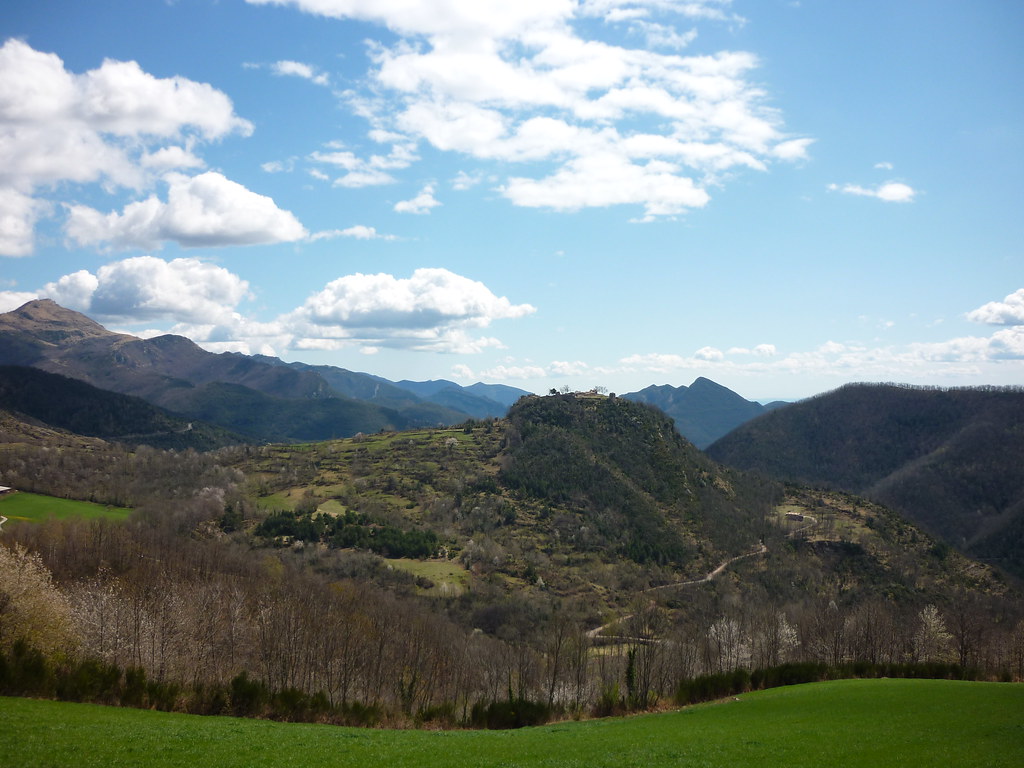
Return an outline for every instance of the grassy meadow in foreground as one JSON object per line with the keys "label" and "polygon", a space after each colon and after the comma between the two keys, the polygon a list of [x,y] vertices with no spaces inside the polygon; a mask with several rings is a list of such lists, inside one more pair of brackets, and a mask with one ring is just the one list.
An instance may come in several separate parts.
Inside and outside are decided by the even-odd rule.
{"label": "grassy meadow in foreground", "polygon": [[788,766],[971,766],[994,768],[1024,765],[1024,685],[926,680],[841,680],[775,689],[670,713],[552,725],[516,731],[387,731],[185,715],[19,699],[0,699],[0,766],[26,768],[45,766],[175,766],[186,765],[256,767],[321,766],[559,766],[585,768],[640,766]]}
{"label": "grassy meadow in foreground", "polygon": [[40,522],[50,518],[61,519],[72,517],[89,518],[99,518],[103,517],[113,520],[123,520],[131,514],[131,509],[24,492],[16,492],[0,498],[0,515],[8,518],[11,522],[20,521]]}

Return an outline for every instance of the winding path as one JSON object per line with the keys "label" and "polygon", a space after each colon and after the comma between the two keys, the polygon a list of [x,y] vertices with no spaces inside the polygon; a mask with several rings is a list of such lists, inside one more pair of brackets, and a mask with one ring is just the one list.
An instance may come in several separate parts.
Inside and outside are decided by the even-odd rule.
{"label": "winding path", "polygon": [[[730,565],[739,560],[750,557],[765,554],[768,550],[767,546],[762,542],[757,549],[735,556],[724,561],[702,578],[682,582],[678,582],[652,587],[642,590],[641,594],[653,592],[659,590],[674,588],[682,588],[710,582],[723,573]],[[644,639],[640,638],[613,636],[601,636],[602,632],[609,627],[632,618],[632,614],[628,614],[587,632],[587,637],[592,640],[602,639],[602,640],[619,642],[626,641],[633,641],[648,642]]]}
{"label": "winding path", "polygon": [[763,554],[768,551],[767,546],[762,542],[756,550],[738,555],[726,560],[702,578],[683,582],[677,582],[648,588],[642,591],[646,593],[664,589],[677,588],[691,586],[709,582],[724,572],[728,566],[737,561],[745,558]]}
{"label": "winding path", "polygon": [[[757,549],[735,556],[724,561],[702,578],[651,587],[642,590],[641,594],[651,593],[660,590],[689,587],[710,582],[720,575],[732,564],[742,559],[765,554],[769,551],[763,540]],[[601,640],[609,643],[632,642],[652,642],[648,639],[623,636],[608,636],[600,634],[607,628],[632,618],[634,614],[627,614],[587,632],[586,636],[592,641]],[[818,522],[816,518],[810,515],[803,515],[803,521],[810,523],[786,534],[787,538],[795,538],[799,535],[813,528]]]}

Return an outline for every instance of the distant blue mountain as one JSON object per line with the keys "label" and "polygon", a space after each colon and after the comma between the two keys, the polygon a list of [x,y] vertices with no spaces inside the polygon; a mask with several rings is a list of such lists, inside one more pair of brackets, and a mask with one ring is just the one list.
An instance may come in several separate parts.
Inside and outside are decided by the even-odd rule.
{"label": "distant blue mountain", "polygon": [[627,399],[652,405],[658,408],[674,420],[677,430],[697,447],[702,450],[744,423],[786,403],[773,403],[766,405],[747,400],[731,390],[704,377],[699,377],[689,386],[650,386],[640,391],[623,395]]}
{"label": "distant blue mountain", "polygon": [[527,391],[503,385],[490,385],[479,383],[467,387],[463,387],[454,382],[442,379],[417,382],[408,380],[398,381],[395,385],[431,402],[466,413],[475,418],[488,418],[503,417],[511,405],[524,395],[531,394]]}

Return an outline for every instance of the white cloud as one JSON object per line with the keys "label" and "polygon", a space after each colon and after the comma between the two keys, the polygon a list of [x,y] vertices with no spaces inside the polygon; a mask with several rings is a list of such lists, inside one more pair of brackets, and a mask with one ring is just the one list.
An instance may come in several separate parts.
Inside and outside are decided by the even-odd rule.
{"label": "white cloud", "polygon": [[1007,325],[1011,326],[1024,325],[1024,289],[1020,289],[1010,294],[1001,302],[990,302],[968,313],[966,318],[974,322],[996,325]]}
{"label": "white cloud", "polygon": [[481,283],[443,269],[418,269],[407,279],[385,274],[352,274],[334,280],[299,307],[266,323],[240,313],[241,302],[252,298],[248,282],[227,269],[190,257],[168,261],[152,256],[141,256],[108,263],[94,273],[84,270],[68,274],[34,292],[0,291],[0,307],[13,309],[34,298],[45,297],[108,322],[113,321],[127,325],[168,321],[174,324],[169,330],[132,331],[137,335],[151,336],[169,332],[187,336],[208,350],[276,354],[283,350],[333,350],[352,346],[371,354],[383,347],[468,355],[503,347],[501,340],[478,333],[496,320],[522,318],[536,311],[530,304],[517,304],[496,295]]}
{"label": "white cloud", "polygon": [[15,189],[0,187],[0,255],[11,256],[27,256],[33,252],[34,242],[34,228],[39,215],[49,207],[45,203]]}
{"label": "white cloud", "polygon": [[0,291],[0,313],[4,313],[12,311],[19,308],[26,303],[39,298],[38,294],[29,292],[4,291]]}
{"label": "white cloud", "polygon": [[111,263],[100,268],[95,275],[84,270],[67,275],[43,287],[41,294],[63,305],[104,318],[114,318],[135,321],[171,320],[180,323],[213,325],[233,321],[235,307],[250,294],[248,283],[226,269],[192,258],[179,258],[168,262],[154,256],[139,256]]}
{"label": "white cloud", "polygon": [[582,0],[581,9],[584,14],[592,16],[612,16],[613,20],[628,19],[647,16],[655,12],[671,11],[692,19],[709,19],[717,21],[727,21],[741,24],[745,22],[743,18],[726,10],[731,6],[733,0]]}
{"label": "white cloud", "polygon": [[265,162],[260,165],[261,170],[267,173],[289,173],[294,170],[295,158],[293,157],[283,161],[279,160]]}
{"label": "white cloud", "polygon": [[553,175],[541,180],[515,177],[500,191],[517,205],[531,207],[548,207],[558,210],[577,210],[584,207],[605,207],[617,204],[629,203],[643,205],[647,218],[679,214],[692,207],[703,207],[710,198],[704,190],[696,186],[690,178],[677,175],[675,166],[657,161],[651,161],[644,165],[635,164],[620,156],[608,154],[583,157],[569,163]]}
{"label": "white cloud", "polygon": [[620,362],[629,368],[635,368],[656,373],[665,373],[695,365],[695,362],[676,354],[664,353],[651,353],[647,354],[636,354],[623,358]]}
{"label": "white cloud", "polygon": [[808,138],[801,138],[781,142],[773,147],[772,154],[776,157],[783,160],[794,160],[805,159],[807,156],[807,149],[816,140]]}
{"label": "white cloud", "polygon": [[458,191],[464,191],[473,188],[483,181],[483,175],[479,173],[469,174],[460,170],[451,181],[452,188]]}
{"label": "white cloud", "polygon": [[[393,144],[387,155],[374,154],[367,158],[360,157],[340,143],[334,142],[327,146],[328,151],[318,151],[311,154],[309,159],[314,162],[333,166],[346,172],[334,180],[334,185],[349,188],[357,188],[395,183],[395,179],[389,172],[406,168],[416,160],[415,144],[403,139]],[[392,134],[376,132],[376,138],[401,139]],[[318,174],[317,178],[327,178]]]}
{"label": "white cloud", "polygon": [[205,165],[204,160],[194,155],[189,149],[172,145],[144,154],[140,159],[141,165],[145,168],[152,169],[158,172],[182,168],[199,168]]}
{"label": "white cloud", "polygon": [[[11,204],[12,194],[33,197],[38,189],[62,182],[83,183],[103,182],[107,188],[126,187],[140,190],[152,180],[152,174],[173,167],[197,167],[202,164],[189,148],[197,142],[219,139],[231,133],[250,135],[253,125],[235,115],[230,98],[210,85],[180,77],[157,78],[143,71],[137,63],[107,60],[99,67],[79,75],[66,70],[59,56],[35,50],[21,40],[9,39],[0,48],[0,187],[6,198],[5,216],[18,216]],[[0,239],[0,254],[23,255],[32,249],[32,235],[42,204],[22,205],[18,222],[5,221],[5,236]]]}
{"label": "white cloud", "polygon": [[725,356],[723,352],[715,347],[705,346],[695,352],[694,357],[699,360],[710,361],[719,361],[723,360]]}
{"label": "white cloud", "polygon": [[876,163],[873,167],[876,169],[882,170],[886,170],[890,171],[894,169],[894,166],[891,162],[883,161]]}
{"label": "white cloud", "polygon": [[421,215],[429,213],[432,208],[443,205],[433,197],[434,189],[433,184],[427,184],[420,192],[417,196],[409,200],[404,201],[400,201],[393,206],[394,211],[401,213],[409,213]]}
{"label": "white cloud", "polygon": [[698,36],[697,30],[693,29],[680,33],[672,27],[653,22],[637,20],[633,25],[644,34],[648,47],[666,47],[676,49],[681,49],[690,45]]}
{"label": "white cloud", "polygon": [[317,232],[310,236],[309,240],[314,241],[325,239],[332,239],[338,237],[343,237],[366,240],[378,239],[389,240],[396,240],[398,236],[380,233],[373,227],[362,225],[354,225],[354,226],[339,230],[329,230]]}
{"label": "white cloud", "polygon": [[473,353],[488,347],[501,347],[500,341],[492,338],[470,336],[469,330],[488,326],[494,320],[519,318],[535,312],[529,304],[514,305],[507,298],[495,296],[485,285],[443,269],[420,268],[409,278],[397,278],[388,274],[352,274],[333,281],[281,321],[296,338],[295,348],[335,348],[351,343],[367,343],[373,346]]}
{"label": "white cloud", "polygon": [[[425,5],[400,0],[248,0],[255,4],[287,5],[318,15],[381,24],[400,37],[395,43],[370,42],[369,51],[373,64],[365,89],[344,94],[352,109],[371,123],[371,138],[383,142],[425,142],[435,149],[497,163],[507,178],[498,182],[505,197],[516,205],[562,210],[623,205],[642,207],[644,220],[675,215],[707,204],[707,187],[723,182],[720,173],[737,166],[765,171],[772,162],[804,159],[813,139],[788,136],[762,88],[748,79],[758,58],[742,51],[694,57],[652,50],[652,45],[677,49],[691,42],[697,31],[679,32],[673,22],[679,19],[742,23],[727,0],[525,0],[513,3],[496,0],[453,0]],[[393,170],[346,151],[337,159],[347,173],[335,182],[346,187],[393,182]],[[588,18],[627,23],[646,37],[647,46],[632,48],[585,37]],[[527,171],[507,171],[508,163],[535,163]],[[466,189],[471,180],[460,176],[455,188]]]}
{"label": "white cloud", "polygon": [[105,214],[83,205],[70,205],[66,232],[71,239],[81,245],[110,244],[118,248],[154,248],[167,239],[188,247],[261,244],[296,241],[307,236],[306,230],[290,212],[278,208],[271,198],[255,193],[213,171],[193,177],[176,174],[168,174],[168,201],[164,203],[154,196],[127,205],[121,213],[113,212]]}
{"label": "white cloud", "polygon": [[305,63],[287,60],[283,60],[273,63],[272,68],[273,73],[280,76],[294,76],[311,81],[315,84],[325,86],[329,85],[329,78],[327,74],[319,72],[313,67]]}
{"label": "white cloud", "polygon": [[470,367],[464,364],[458,364],[453,366],[451,370],[452,376],[457,379],[470,380],[477,378],[476,375]]}
{"label": "white cloud", "polygon": [[872,197],[887,202],[897,202],[901,203],[912,202],[917,193],[912,187],[901,182],[886,182],[873,189],[853,184],[846,184],[841,186],[837,184],[830,184],[828,188],[831,191],[838,191],[845,194]]}
{"label": "white cloud", "polygon": [[[45,285],[42,290],[45,295],[63,306],[83,312],[91,311],[92,298],[99,285],[99,280],[95,275],[86,270],[81,270],[63,276],[56,281]],[[118,316],[123,316],[124,313],[114,313]]]}
{"label": "white cloud", "polygon": [[779,355],[773,345],[760,345],[752,350],[732,348],[728,354],[741,356],[738,361],[709,346],[689,357],[670,353],[635,354],[621,359],[619,372],[671,374],[682,376],[698,373],[725,378],[736,375],[768,375],[792,377],[833,377],[840,381],[916,381],[928,383],[965,377],[975,382],[983,370],[997,377],[1005,378],[1008,370],[1024,372],[1024,325],[1015,325],[1001,329],[988,337],[959,337],[940,342],[877,346],[856,342],[828,341],[811,350]]}

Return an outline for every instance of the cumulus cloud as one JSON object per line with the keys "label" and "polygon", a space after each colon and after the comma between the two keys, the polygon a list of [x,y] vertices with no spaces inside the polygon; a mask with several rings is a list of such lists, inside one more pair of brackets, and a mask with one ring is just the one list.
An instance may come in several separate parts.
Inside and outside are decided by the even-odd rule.
{"label": "cumulus cloud", "polygon": [[0,255],[24,255],[32,250],[34,228],[43,206],[35,196],[38,190],[61,182],[84,183],[103,182],[106,187],[141,189],[151,182],[152,175],[173,168],[197,168],[202,164],[191,148],[196,142],[215,140],[232,133],[249,135],[253,125],[236,115],[229,97],[211,86],[180,77],[158,78],[143,71],[136,62],[105,60],[100,67],[81,74],[69,72],[56,54],[37,51],[23,41],[10,39],[0,49],[0,214],[3,218]]}
{"label": "cumulus cloud", "polygon": [[263,244],[295,241],[307,236],[306,230],[290,212],[278,208],[271,198],[256,193],[212,170],[191,178],[177,173],[168,175],[168,198],[166,204],[154,196],[128,204],[121,213],[113,212],[106,214],[84,205],[68,206],[67,236],[80,245],[109,244],[117,248],[154,248],[164,241],[174,241],[186,247]]}
{"label": "cumulus cloud", "polygon": [[400,201],[393,206],[394,211],[401,213],[410,213],[420,215],[429,213],[432,208],[443,205],[433,197],[434,187],[432,184],[428,184],[421,190],[419,194],[410,200]]}
{"label": "cumulus cloud", "polygon": [[496,339],[470,335],[469,330],[486,327],[494,320],[519,318],[535,312],[535,308],[528,304],[514,305],[508,298],[496,296],[483,284],[441,268],[420,268],[408,278],[397,278],[387,273],[347,275],[331,282],[283,320],[296,337],[295,345],[300,348],[337,348],[349,343],[365,343],[373,346],[442,351],[477,352],[485,348],[501,346]]}
{"label": "cumulus cloud", "polygon": [[126,325],[172,323],[168,330],[135,331],[136,335],[150,336],[165,332],[185,335],[211,351],[279,354],[285,350],[332,350],[352,346],[371,353],[384,347],[446,353],[473,354],[503,346],[499,339],[479,333],[494,321],[522,318],[536,311],[530,304],[513,304],[507,297],[499,297],[481,283],[443,269],[418,269],[407,279],[385,274],[348,274],[329,283],[300,306],[265,323],[247,315],[239,307],[252,296],[248,282],[227,269],[195,258],[162,259],[154,256],[139,256],[112,262],[93,272],[82,270],[67,274],[34,292],[0,291],[0,306],[11,310],[34,298],[44,297],[102,320]]}
{"label": "cumulus cloud", "polygon": [[[356,113],[368,120],[374,134],[492,162],[508,176],[499,183],[502,194],[515,205],[571,211],[589,207],[640,206],[643,220],[676,215],[707,204],[708,190],[735,168],[766,170],[773,162],[803,160],[813,140],[785,133],[779,111],[768,105],[767,93],[749,77],[758,64],[756,56],[740,51],[688,57],[675,52],[695,39],[695,29],[680,30],[672,23],[679,20],[742,23],[727,0],[527,0],[513,4],[499,0],[460,0],[423,6],[400,0],[248,0],[254,4],[288,5],[310,13],[383,25],[400,39],[368,44],[373,65],[364,92],[349,91],[344,96]],[[391,182],[394,171],[347,151],[334,159],[347,171],[336,183],[352,187]],[[605,42],[585,33],[590,18],[625,24],[643,36],[646,44],[637,48]],[[530,163],[529,172],[506,170],[511,163]]]}
{"label": "cumulus cloud", "polygon": [[1001,302],[990,302],[968,313],[967,318],[974,322],[996,325],[1007,325],[1011,326],[1024,325],[1024,289],[1020,289],[1009,295]]}
{"label": "cumulus cloud", "polygon": [[192,258],[181,258],[167,261],[151,256],[139,256],[101,266],[94,275],[83,269],[42,287],[41,294],[63,305],[104,318],[142,322],[162,320],[194,324],[214,324],[231,320],[238,304],[250,295],[248,283],[224,268]]}
{"label": "cumulus cloud", "polygon": [[891,181],[882,184],[875,188],[868,188],[853,184],[846,184],[841,186],[837,184],[830,184],[828,188],[831,191],[838,191],[845,194],[860,196],[872,197],[887,202],[893,202],[904,203],[913,201],[917,193],[913,188],[904,183]]}

